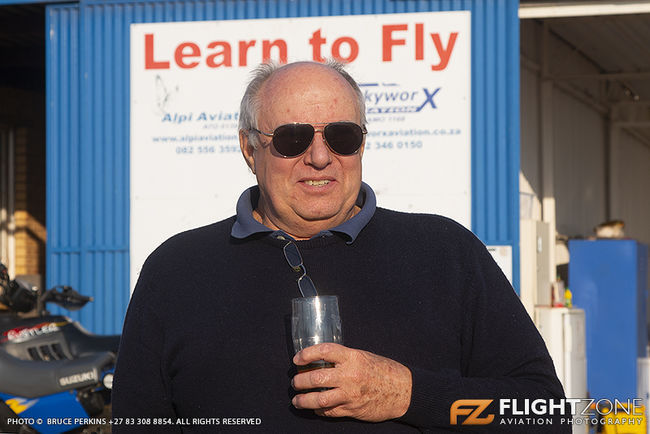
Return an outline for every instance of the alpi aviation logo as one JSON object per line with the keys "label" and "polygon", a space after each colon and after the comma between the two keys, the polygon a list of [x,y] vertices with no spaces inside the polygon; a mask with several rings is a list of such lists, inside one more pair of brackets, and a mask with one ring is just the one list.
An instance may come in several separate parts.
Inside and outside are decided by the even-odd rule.
{"label": "alpi aviation logo", "polygon": [[434,110],[438,108],[435,99],[436,95],[441,91],[442,87],[432,88],[427,88],[411,89],[403,87],[396,83],[360,83],[359,85],[363,93],[368,114],[416,113],[426,109]]}

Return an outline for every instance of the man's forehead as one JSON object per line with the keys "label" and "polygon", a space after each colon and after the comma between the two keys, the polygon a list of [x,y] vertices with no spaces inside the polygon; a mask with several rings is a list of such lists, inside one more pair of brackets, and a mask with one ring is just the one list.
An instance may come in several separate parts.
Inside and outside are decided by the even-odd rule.
{"label": "man's forehead", "polygon": [[295,75],[314,74],[322,74],[335,76],[339,76],[338,72],[331,67],[321,63],[315,62],[294,62],[281,66],[271,74],[270,78],[272,78]]}
{"label": "man's forehead", "polygon": [[[325,65],[314,62],[298,62],[283,66],[274,72],[267,80],[262,87],[262,91],[271,94],[278,92],[290,92],[319,87],[326,87],[333,90],[340,86],[340,92],[353,92],[352,88],[346,80],[335,70]],[[334,85],[334,89],[330,88]]]}
{"label": "man's forehead", "polygon": [[348,121],[359,122],[358,105],[355,91],[348,81],[336,70],[329,66],[313,62],[302,62],[283,66],[274,72],[265,82],[258,93],[259,105],[257,116],[257,124],[265,128],[274,128],[280,124],[294,122],[317,122]]}

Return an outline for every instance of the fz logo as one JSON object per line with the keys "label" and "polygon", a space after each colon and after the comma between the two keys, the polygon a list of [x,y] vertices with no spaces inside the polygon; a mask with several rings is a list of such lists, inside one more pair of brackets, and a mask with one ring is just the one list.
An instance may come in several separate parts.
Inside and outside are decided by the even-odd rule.
{"label": "fz logo", "polygon": [[458,425],[458,415],[467,416],[461,424],[464,425],[486,425],[491,423],[495,418],[494,414],[489,414],[484,417],[479,417],[486,408],[491,404],[493,400],[465,399],[461,400],[458,400],[453,403],[450,410],[450,425]]}

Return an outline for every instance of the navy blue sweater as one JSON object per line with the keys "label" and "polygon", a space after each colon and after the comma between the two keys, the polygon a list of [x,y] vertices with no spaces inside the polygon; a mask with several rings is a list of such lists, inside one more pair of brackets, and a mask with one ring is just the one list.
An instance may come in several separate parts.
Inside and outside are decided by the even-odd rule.
{"label": "navy blue sweater", "polygon": [[[264,234],[237,241],[230,234],[234,218],[176,235],[161,245],[146,261],[128,309],[116,370],[113,397],[114,417],[144,419],[133,431],[197,432],[233,431],[257,432],[441,432],[456,431],[460,426],[450,426],[450,406],[457,399],[560,398],[564,395],[544,343],[513,290],[481,242],[461,225],[440,216],[398,213],[380,208],[351,245],[337,235],[297,242],[307,270],[322,295],[339,295],[345,345],[388,357],[410,367],[413,377],[412,401],[403,418],[376,424],[353,420],[317,417],[312,411],[292,408],[290,380],[295,374],[290,328],[290,299],[299,296],[296,273],[288,266],[282,251],[283,242]],[[570,432],[570,426],[500,425],[498,417],[492,425],[471,428],[485,432]],[[164,418],[157,422],[174,422],[164,429],[147,418]],[[114,432],[130,431],[127,426],[114,427]],[[235,422],[226,418],[254,418]],[[498,412],[494,402],[489,412]]]}

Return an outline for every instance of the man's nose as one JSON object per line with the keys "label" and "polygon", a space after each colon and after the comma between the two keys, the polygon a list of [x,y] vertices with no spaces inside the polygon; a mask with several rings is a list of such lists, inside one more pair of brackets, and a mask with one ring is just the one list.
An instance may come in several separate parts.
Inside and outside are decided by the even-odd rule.
{"label": "man's nose", "polygon": [[312,143],[305,153],[304,158],[306,164],[309,164],[317,168],[323,168],[330,164],[332,159],[331,151],[325,142],[322,129],[316,129]]}

